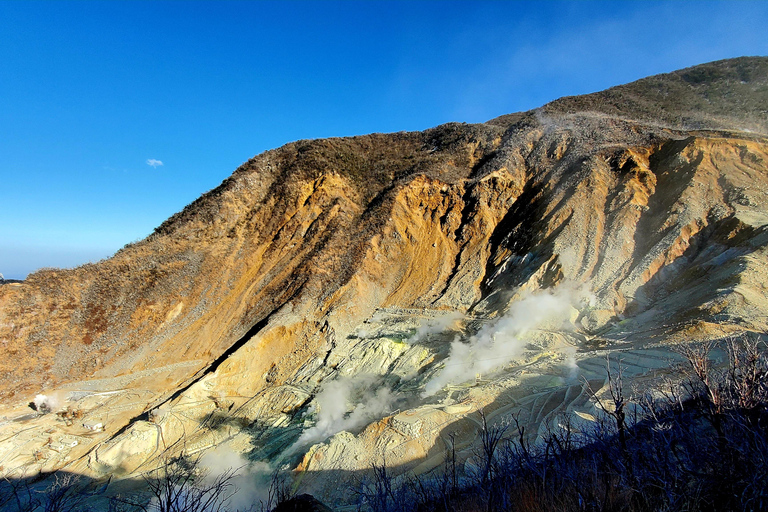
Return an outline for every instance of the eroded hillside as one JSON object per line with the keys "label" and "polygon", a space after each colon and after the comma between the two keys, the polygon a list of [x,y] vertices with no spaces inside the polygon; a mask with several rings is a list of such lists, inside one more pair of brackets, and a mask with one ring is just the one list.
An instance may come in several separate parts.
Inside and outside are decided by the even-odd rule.
{"label": "eroded hillside", "polygon": [[[446,435],[462,450],[471,451],[479,408],[498,419],[523,410],[533,434],[554,414],[570,411],[589,417],[596,408],[584,386],[598,391],[605,383],[605,353],[621,354],[631,367],[628,374],[640,384],[675,360],[674,344],[766,329],[768,190],[768,59],[754,58],[715,63],[622,86],[591,96],[561,99],[534,112],[507,116],[479,125],[451,124],[420,132],[295,142],[250,159],[227,180],[160,226],[154,234],[101,262],[71,270],[48,270],[0,287],[1,393],[0,466],[8,477],[63,469],[99,479],[142,474],[169,453],[193,453],[224,445],[253,461],[284,462],[311,476],[306,484],[322,494],[326,475],[363,471],[383,455],[402,471],[428,471],[442,462]],[[59,415],[33,415],[27,404],[40,393]],[[332,398],[344,405],[336,417],[324,415]]]}

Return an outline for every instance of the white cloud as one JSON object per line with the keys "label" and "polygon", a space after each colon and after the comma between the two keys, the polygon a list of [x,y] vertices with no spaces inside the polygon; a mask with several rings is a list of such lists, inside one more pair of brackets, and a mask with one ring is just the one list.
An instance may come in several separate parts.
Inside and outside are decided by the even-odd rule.
{"label": "white cloud", "polygon": [[163,166],[163,162],[161,160],[153,159],[147,159],[146,161],[147,165],[154,167],[152,168],[156,168],[159,166]]}

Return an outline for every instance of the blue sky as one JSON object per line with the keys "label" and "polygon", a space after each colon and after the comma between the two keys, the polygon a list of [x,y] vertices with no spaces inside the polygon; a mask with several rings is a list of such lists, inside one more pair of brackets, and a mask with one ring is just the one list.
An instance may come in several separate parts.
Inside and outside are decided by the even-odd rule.
{"label": "blue sky", "polygon": [[39,266],[69,267],[109,256],[125,244],[150,234],[163,220],[227,177],[239,165],[259,152],[299,139],[423,129],[450,121],[481,122],[506,113],[531,109],[561,96],[588,93],[651,75],[718,59],[747,55],[768,55],[768,2],[320,2],[53,2],[0,1],[0,272],[7,278],[22,278]]}

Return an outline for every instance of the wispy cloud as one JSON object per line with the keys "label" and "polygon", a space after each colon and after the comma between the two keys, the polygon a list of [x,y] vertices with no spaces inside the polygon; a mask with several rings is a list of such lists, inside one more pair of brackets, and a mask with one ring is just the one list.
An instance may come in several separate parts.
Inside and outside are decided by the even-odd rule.
{"label": "wispy cloud", "polygon": [[153,159],[147,159],[146,161],[147,165],[154,167],[152,168],[156,168],[159,166],[163,166],[163,162],[161,160]]}

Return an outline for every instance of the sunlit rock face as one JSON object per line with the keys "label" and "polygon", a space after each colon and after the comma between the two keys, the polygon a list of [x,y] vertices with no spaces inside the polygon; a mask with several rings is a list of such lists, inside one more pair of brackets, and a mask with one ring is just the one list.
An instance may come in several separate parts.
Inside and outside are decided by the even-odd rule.
{"label": "sunlit rock face", "polygon": [[574,424],[592,421],[596,413],[593,395],[604,387],[607,353],[624,361],[626,378],[643,387],[679,360],[674,345],[747,331],[765,332],[768,226],[768,58],[728,60],[643,80],[596,94],[559,100],[532,112],[505,116],[481,125],[451,124],[420,132],[295,142],[250,159],[223,183],[165,222],[154,234],[99,263],[70,270],[42,270],[23,282],[0,285],[1,396],[0,473],[11,477],[63,470],[114,482],[152,470],[167,456],[227,449],[248,461],[289,468],[307,489],[333,502],[341,500],[336,483],[384,461],[398,474],[426,473],[440,465],[449,451],[470,467],[482,409],[487,421],[508,422],[515,417],[533,437],[568,413]]}

